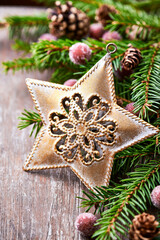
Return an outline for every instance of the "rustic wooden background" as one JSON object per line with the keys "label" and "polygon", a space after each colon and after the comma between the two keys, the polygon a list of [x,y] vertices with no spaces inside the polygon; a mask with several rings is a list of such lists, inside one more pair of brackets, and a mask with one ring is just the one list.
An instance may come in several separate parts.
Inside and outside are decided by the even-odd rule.
{"label": "rustic wooden background", "polygon": [[[34,105],[25,83],[27,77],[46,80],[49,80],[50,74],[48,71],[41,73],[36,71],[28,72],[16,72],[14,75],[11,71],[5,75],[1,62],[11,60],[20,56],[20,53],[16,52],[11,49],[11,42],[8,35],[8,29],[0,29],[0,156],[0,210],[0,240],[88,240],[81,236],[75,229],[74,224],[76,217],[85,209],[79,209],[80,201],[75,197],[83,196],[82,191],[87,189],[70,169],[66,168],[54,170],[45,170],[34,173],[28,172],[24,172],[22,169],[23,164],[34,143],[34,138],[29,138],[30,129],[26,129],[21,131],[17,129],[18,121],[18,116],[20,116],[24,108],[34,110]],[[41,8],[17,7],[0,7],[0,18],[10,15],[32,15],[45,10]]]}
{"label": "rustic wooden background", "polygon": [[[22,166],[33,145],[34,139],[29,137],[30,128],[22,131],[17,130],[18,118],[24,108],[29,109],[34,109],[34,105],[25,83],[25,78],[30,77],[40,79],[49,80],[49,75],[47,72],[41,73],[35,71],[33,72],[10,72],[7,74],[4,73],[1,62],[14,59],[18,57],[20,53],[15,53],[11,48],[11,41],[9,41],[8,33],[8,29],[0,29],[0,156],[0,219],[0,240],[70,240],[78,240],[83,239],[77,232],[74,227],[74,222],[76,217],[80,212],[79,205],[79,201],[75,196],[82,196],[82,191],[85,187],[70,169],[47,170],[36,173],[30,173],[22,171]],[[18,14],[33,14],[42,11],[37,8],[22,8],[0,7],[0,19],[4,16]]]}

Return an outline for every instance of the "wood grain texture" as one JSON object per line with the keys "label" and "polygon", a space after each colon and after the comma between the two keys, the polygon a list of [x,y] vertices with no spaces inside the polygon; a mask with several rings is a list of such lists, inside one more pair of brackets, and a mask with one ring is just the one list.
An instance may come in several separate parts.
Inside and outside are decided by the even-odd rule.
{"label": "wood grain texture", "polygon": [[[80,213],[79,205],[79,201],[75,196],[82,196],[82,189],[87,189],[69,168],[65,169],[49,170],[33,173],[23,172],[22,167],[25,159],[33,146],[34,139],[29,137],[30,128],[22,131],[17,130],[18,117],[24,109],[34,109],[34,105],[25,83],[25,78],[29,77],[46,80],[50,79],[47,71],[43,73],[35,72],[17,72],[14,74],[10,71],[6,76],[1,64],[0,67],[0,140],[0,186],[1,190],[0,199],[0,240],[69,240],[71,239],[78,240],[82,239],[75,229],[74,226],[75,217]],[[8,29],[0,29],[0,62],[10,60],[18,57],[20,53],[16,53],[10,48],[11,41],[8,40]],[[8,8],[0,7],[0,16],[19,14],[32,14],[40,11],[33,8]]]}
{"label": "wood grain texture", "polygon": [[[20,53],[17,53],[11,49],[11,41],[9,41],[8,29],[0,29],[0,156],[0,187],[1,191],[0,198],[0,240],[85,240],[75,229],[74,224],[75,220],[79,213],[85,210],[79,208],[80,202],[75,196],[83,196],[82,190],[88,190],[80,181],[77,177],[69,168],[49,170],[45,170],[37,172],[24,172],[22,169],[23,164],[34,143],[34,138],[29,138],[30,129],[26,129],[22,131],[17,130],[18,118],[24,108],[34,110],[34,105],[25,83],[26,77],[45,80],[49,80],[51,74],[47,71],[40,73],[36,71],[28,72],[10,72],[5,75],[1,62],[11,60],[20,56]],[[32,15],[45,10],[37,8],[0,7],[0,18],[10,15]]]}

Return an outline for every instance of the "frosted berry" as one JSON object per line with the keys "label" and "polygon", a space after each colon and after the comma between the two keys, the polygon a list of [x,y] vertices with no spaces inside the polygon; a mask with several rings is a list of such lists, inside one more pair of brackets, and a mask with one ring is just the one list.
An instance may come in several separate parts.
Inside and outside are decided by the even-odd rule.
{"label": "frosted berry", "polygon": [[91,213],[84,213],[80,214],[77,218],[75,222],[75,228],[79,231],[84,235],[87,236],[92,236],[96,229],[97,228],[93,225],[95,224],[97,219],[96,216]]}
{"label": "frosted berry", "polygon": [[135,114],[137,117],[139,115],[139,111],[135,113],[134,111],[135,107],[134,106],[134,102],[130,102],[132,103],[127,104],[125,108],[125,109],[133,114]]}
{"label": "frosted berry", "polygon": [[49,33],[46,33],[42,35],[39,37],[39,40],[49,40],[47,41],[57,40],[57,37]]}
{"label": "frosted berry", "polygon": [[70,86],[71,87],[78,81],[75,79],[70,79],[64,82],[65,87],[66,86]]}
{"label": "frosted berry", "polygon": [[100,23],[93,23],[95,24],[91,24],[90,27],[89,32],[89,36],[92,38],[98,39],[101,38],[104,32],[104,28],[102,24]]}
{"label": "frosted berry", "polygon": [[160,185],[156,187],[155,187],[151,193],[151,198],[152,204],[156,207],[160,209]]}
{"label": "frosted berry", "polygon": [[122,38],[119,33],[115,31],[111,32],[112,31],[108,31],[104,33],[102,37],[102,39],[106,41],[107,40],[121,40]]}
{"label": "frosted berry", "polygon": [[89,60],[91,57],[92,51],[88,45],[84,43],[77,43],[73,45],[72,45],[69,50],[69,56],[71,61],[76,64],[85,64],[86,60]]}

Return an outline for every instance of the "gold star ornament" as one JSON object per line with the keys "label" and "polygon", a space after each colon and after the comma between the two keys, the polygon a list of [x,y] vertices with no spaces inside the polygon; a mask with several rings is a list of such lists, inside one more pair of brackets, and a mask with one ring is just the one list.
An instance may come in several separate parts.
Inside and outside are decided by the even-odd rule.
{"label": "gold star ornament", "polygon": [[30,92],[41,117],[43,122],[43,126],[37,138],[33,148],[26,161],[24,167],[25,171],[67,167],[70,167],[72,170],[88,188],[92,189],[96,186],[108,185],[110,178],[113,162],[114,154],[147,138],[158,133],[158,129],[139,118],[117,105],[115,96],[114,83],[110,53],[107,46],[108,53],[88,72],[72,87],[31,79],[26,80],[28,88]]}

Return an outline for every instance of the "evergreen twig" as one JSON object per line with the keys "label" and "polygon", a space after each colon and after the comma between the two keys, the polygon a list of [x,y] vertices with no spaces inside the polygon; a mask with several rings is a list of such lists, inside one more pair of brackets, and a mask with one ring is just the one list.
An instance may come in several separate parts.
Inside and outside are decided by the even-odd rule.
{"label": "evergreen twig", "polygon": [[30,57],[32,58],[23,58],[15,59],[12,61],[3,62],[3,66],[4,66],[6,72],[9,72],[7,71],[12,70],[14,72],[20,70],[24,70],[35,69],[38,67],[35,64],[34,58]]}
{"label": "evergreen twig", "polygon": [[9,26],[9,35],[11,39],[23,39],[26,41],[30,41],[30,39],[35,39],[35,40],[42,34],[49,31],[48,25],[49,21],[46,16],[47,15],[38,15],[36,16],[10,16],[5,18],[6,22]]}
{"label": "evergreen twig", "polygon": [[25,51],[23,52],[28,53],[30,50],[30,44],[21,40],[17,39],[16,39],[14,44],[12,45],[12,49],[14,50],[21,51]]}
{"label": "evergreen twig", "polygon": [[29,111],[25,109],[24,108],[24,112],[22,112],[22,117],[21,115],[18,119],[20,120],[18,126],[19,129],[21,130],[31,125],[33,125],[30,135],[31,137],[34,131],[35,133],[35,137],[36,137],[41,128],[43,124],[41,119],[38,113],[37,113],[33,111]]}
{"label": "evergreen twig", "polygon": [[134,79],[132,83],[132,100],[135,102],[136,108],[135,110],[140,112],[141,117],[147,118],[149,122],[149,116],[148,112],[151,111],[156,111],[160,106],[160,100],[159,98],[160,94],[160,90],[158,86],[160,85],[160,68],[158,67],[160,63],[160,50],[159,46],[153,47],[151,46],[149,49],[144,51],[142,57],[143,55],[143,60],[135,70],[131,77],[135,78]]}
{"label": "evergreen twig", "polygon": [[[120,184],[110,184],[109,188],[103,187],[99,188],[97,187],[94,192],[86,193],[87,199],[83,198],[82,207],[91,206],[95,206],[96,204],[97,211],[103,210],[102,215],[98,221],[98,225],[101,225],[100,229],[95,232],[93,236],[98,240],[110,240],[116,238],[120,240],[120,236],[116,233],[118,232],[124,235],[128,232],[129,224],[131,224],[131,217],[134,217],[135,213],[139,214],[144,211],[146,211],[146,203],[150,201],[150,191],[157,185],[155,184],[160,184],[160,166],[158,161],[151,161],[146,165],[142,165],[133,172],[128,173],[128,178],[121,180]],[[107,210],[104,210],[106,208],[107,206]]]}

